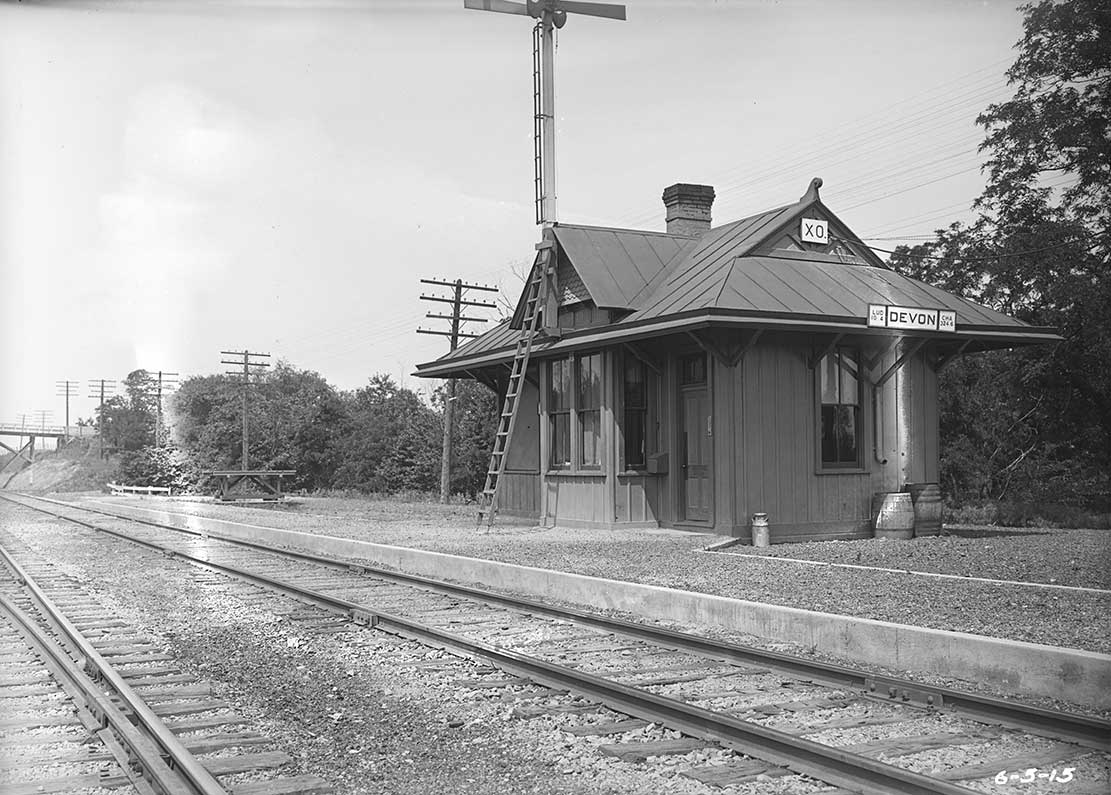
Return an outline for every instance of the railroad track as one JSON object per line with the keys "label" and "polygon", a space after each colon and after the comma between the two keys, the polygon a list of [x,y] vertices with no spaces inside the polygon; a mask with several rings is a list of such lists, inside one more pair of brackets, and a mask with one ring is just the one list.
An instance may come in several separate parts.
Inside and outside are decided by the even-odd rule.
{"label": "railroad track", "polygon": [[[905,681],[578,611],[294,552],[238,542],[53,501],[5,497],[17,503],[289,595],[333,613],[337,618],[410,638],[494,665],[501,673],[470,686],[508,689],[528,682],[571,692],[628,716],[615,721],[588,707],[569,718],[571,734],[615,737],[621,741],[599,745],[601,752],[629,760],[682,753],[715,742],[751,758],[685,772],[689,777],[720,786],[737,786],[796,773],[856,792],[968,792],[970,787],[1003,792],[1102,791],[1108,778],[1111,723]],[[647,723],[666,726],[685,735],[646,742],[629,741]]]}
{"label": "railroad track", "polygon": [[0,790],[9,795],[107,790],[128,787],[139,793],[169,793],[173,795],[309,795],[333,791],[326,781],[311,775],[285,777],[276,771],[292,759],[283,751],[261,750],[270,742],[212,694],[209,686],[184,673],[148,639],[117,619],[84,590],[81,584],[46,562],[22,566],[7,549],[0,547],[0,561],[10,576],[0,579],[0,702],[6,708],[0,722]]}

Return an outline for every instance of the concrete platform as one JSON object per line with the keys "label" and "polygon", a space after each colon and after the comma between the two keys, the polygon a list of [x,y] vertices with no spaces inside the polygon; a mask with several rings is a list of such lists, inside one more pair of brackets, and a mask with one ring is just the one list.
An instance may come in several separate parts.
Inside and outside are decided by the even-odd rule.
{"label": "concrete platform", "polygon": [[1003,692],[1044,696],[1101,709],[1111,709],[1111,655],[793,608],[667,588],[336,537],[297,532],[115,503],[103,507],[126,515],[236,539],[290,546],[330,556],[368,560],[409,573],[511,591],[542,599],[560,600],[596,609],[624,611],[646,618],[720,627],[812,648],[820,653],[903,671],[928,673],[983,683]]}

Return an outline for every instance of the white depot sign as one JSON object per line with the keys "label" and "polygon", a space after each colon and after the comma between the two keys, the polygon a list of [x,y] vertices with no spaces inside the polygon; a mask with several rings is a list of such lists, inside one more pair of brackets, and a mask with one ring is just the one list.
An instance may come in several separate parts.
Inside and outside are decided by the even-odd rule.
{"label": "white depot sign", "polygon": [[956,332],[956,317],[954,311],[887,305],[868,304],[868,327],[882,327],[907,330],[928,330],[950,332]]}
{"label": "white depot sign", "polygon": [[828,244],[828,228],[827,221],[819,219],[811,219],[803,218],[801,221],[800,233],[802,241],[823,244]]}

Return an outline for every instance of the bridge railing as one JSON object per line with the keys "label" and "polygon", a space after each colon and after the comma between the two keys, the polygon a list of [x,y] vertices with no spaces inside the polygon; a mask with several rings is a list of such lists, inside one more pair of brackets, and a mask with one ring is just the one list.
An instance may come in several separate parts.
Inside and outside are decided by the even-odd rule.
{"label": "bridge railing", "polygon": [[0,422],[0,433],[7,435],[38,436],[67,436],[71,438],[77,438],[92,437],[97,435],[97,430],[95,426],[30,426],[20,423],[14,423]]}

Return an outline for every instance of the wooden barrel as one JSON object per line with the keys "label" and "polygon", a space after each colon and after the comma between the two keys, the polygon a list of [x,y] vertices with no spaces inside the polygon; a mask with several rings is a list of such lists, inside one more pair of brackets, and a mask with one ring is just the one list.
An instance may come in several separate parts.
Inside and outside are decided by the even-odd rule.
{"label": "wooden barrel", "polygon": [[906,540],[913,538],[915,522],[913,506],[909,492],[876,492],[872,504],[873,529],[875,538]]}
{"label": "wooden barrel", "polygon": [[915,517],[914,532],[915,536],[934,536],[940,534],[942,522],[942,502],[940,488],[937,483],[908,483],[905,488],[911,496]]}

